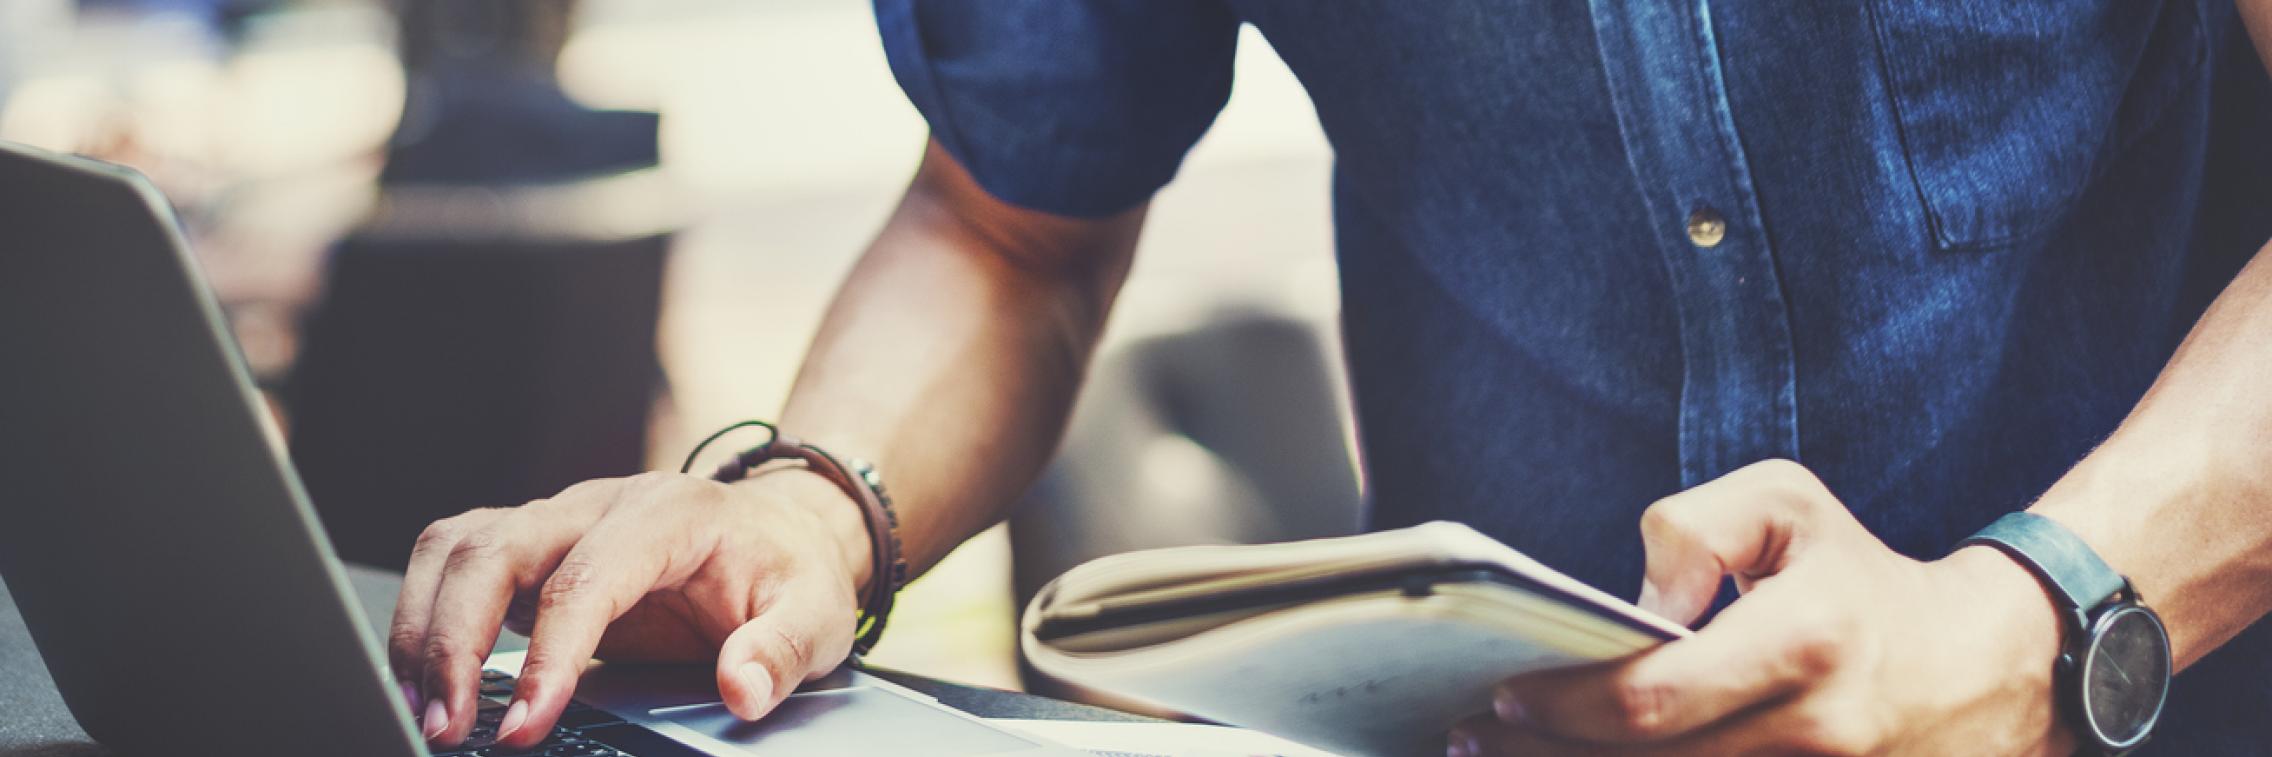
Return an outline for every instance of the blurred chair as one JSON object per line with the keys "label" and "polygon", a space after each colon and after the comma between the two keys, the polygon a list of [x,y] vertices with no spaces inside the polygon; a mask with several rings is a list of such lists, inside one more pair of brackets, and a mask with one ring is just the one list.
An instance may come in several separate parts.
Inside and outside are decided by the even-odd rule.
{"label": "blurred chair", "polygon": [[[1347,411],[1333,376],[1338,369],[1316,328],[1294,317],[1255,309],[1233,309],[1194,330],[1140,339],[1100,355],[1082,392],[1058,455],[1010,520],[1016,590],[1020,609],[1045,582],[1082,561],[1123,551],[1195,544],[1255,543],[1351,534],[1359,528],[1362,506],[1357,473],[1346,442]],[[1107,698],[1070,689],[1024,667],[1028,691],[1109,702]]]}
{"label": "blurred chair", "polygon": [[586,479],[644,470],[650,414],[665,386],[655,346],[663,275],[677,209],[657,165],[657,118],[654,114],[592,111],[567,99],[552,81],[548,62],[557,54],[574,3],[564,0],[414,1],[403,5],[404,49],[410,72],[409,100],[382,173],[379,207],[366,225],[335,248],[325,293],[305,323],[301,352],[283,393],[291,422],[291,452],[342,558],[399,569],[425,523],[474,507],[521,504]]}
{"label": "blurred chair", "polygon": [[631,474],[644,468],[649,413],[664,383],[654,344],[668,236],[649,236],[615,241],[421,240],[357,237],[341,245],[332,264],[327,295],[305,326],[303,349],[285,392],[292,422],[291,452],[342,558],[399,569],[424,524],[473,507],[521,504],[588,478]]}

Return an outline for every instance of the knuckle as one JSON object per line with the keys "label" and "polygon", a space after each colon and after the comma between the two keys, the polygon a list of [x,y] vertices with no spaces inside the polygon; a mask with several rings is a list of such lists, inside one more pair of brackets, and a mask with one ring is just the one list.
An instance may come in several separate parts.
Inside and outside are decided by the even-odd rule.
{"label": "knuckle", "polygon": [[1828,488],[1815,473],[1800,463],[1791,460],[1778,458],[1764,461],[1753,465],[1765,486],[1786,501],[1806,505],[1822,504],[1830,498]]}
{"label": "knuckle", "polygon": [[1689,507],[1685,505],[1680,497],[1676,496],[1657,501],[1643,511],[1640,521],[1640,528],[1645,539],[1659,543],[1677,540],[1684,535],[1694,532],[1694,517]]}
{"label": "knuckle", "polygon": [[532,646],[525,653],[519,680],[523,686],[544,687],[549,685],[556,668],[569,669],[580,669],[581,663],[576,666],[560,666],[560,655],[548,647]]}
{"label": "knuckle", "polygon": [[1793,635],[1785,651],[1789,664],[1801,678],[1814,679],[1829,675],[1841,665],[1846,654],[1849,636],[1834,622],[1818,621],[1798,624],[1792,630]]}
{"label": "knuckle", "polygon": [[463,519],[464,515],[436,520],[423,529],[414,542],[413,554],[429,553],[450,548],[461,538],[466,529]]}
{"label": "knuckle", "polygon": [[503,529],[491,525],[466,532],[450,549],[446,571],[454,573],[474,565],[499,559],[505,556],[510,541]]}
{"label": "knuckle", "polygon": [[422,657],[427,663],[430,671],[436,670],[459,657],[465,648],[452,634],[436,632],[427,635],[421,643]]}
{"label": "knuckle", "polygon": [[538,612],[540,616],[548,612],[578,602],[590,593],[598,581],[600,568],[597,562],[585,556],[570,556],[562,561],[544,583],[538,594]]}
{"label": "knuckle", "polygon": [[420,652],[424,636],[421,630],[405,625],[397,625],[390,629],[387,645],[392,663],[400,667],[415,660]]}
{"label": "knuckle", "polygon": [[774,646],[783,657],[782,663],[800,669],[807,668],[813,663],[816,644],[812,639],[778,626],[773,626],[768,631]]}
{"label": "knuckle", "polygon": [[391,650],[395,650],[408,652],[417,650],[424,637],[423,629],[406,624],[397,623],[390,627],[388,638],[388,645]]}
{"label": "knuckle", "polygon": [[1641,514],[1639,521],[1640,527],[1644,533],[1660,532],[1672,524],[1668,521],[1670,517],[1666,512],[1669,507],[1666,500],[1658,500],[1647,507]]}
{"label": "knuckle", "polygon": [[1668,685],[1642,680],[1626,679],[1616,682],[1611,690],[1610,704],[1612,720],[1621,731],[1642,738],[1654,738],[1665,734],[1670,725],[1669,709],[1675,694]]}

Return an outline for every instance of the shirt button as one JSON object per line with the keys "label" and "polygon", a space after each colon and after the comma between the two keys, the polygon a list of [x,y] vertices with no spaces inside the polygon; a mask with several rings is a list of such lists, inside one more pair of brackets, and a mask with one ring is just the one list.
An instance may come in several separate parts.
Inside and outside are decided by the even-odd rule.
{"label": "shirt button", "polygon": [[1686,230],[1689,238],[1693,244],[1701,248],[1715,247],[1725,237],[1726,225],[1724,218],[1715,210],[1706,207],[1694,210],[1687,219]]}

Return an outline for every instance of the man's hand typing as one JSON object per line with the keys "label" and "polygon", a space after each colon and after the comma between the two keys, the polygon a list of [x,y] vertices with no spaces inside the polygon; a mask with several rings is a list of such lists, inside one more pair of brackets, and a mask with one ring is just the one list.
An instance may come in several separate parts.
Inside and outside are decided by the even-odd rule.
{"label": "man's hand typing", "polygon": [[389,636],[390,663],[414,707],[421,710],[423,735],[440,746],[462,743],[474,725],[481,666],[502,626],[531,637],[517,692],[498,727],[500,743],[521,748],[542,740],[568,701],[589,660],[716,661],[718,687],[727,706],[738,716],[754,720],[773,708],[802,681],[827,673],[845,659],[851,647],[860,586],[869,578],[869,548],[859,509],[831,484],[802,470],[786,468],[730,486],[687,475],[655,473],[580,483],[551,498],[514,508],[476,510],[435,523],[420,537],[408,567]]}

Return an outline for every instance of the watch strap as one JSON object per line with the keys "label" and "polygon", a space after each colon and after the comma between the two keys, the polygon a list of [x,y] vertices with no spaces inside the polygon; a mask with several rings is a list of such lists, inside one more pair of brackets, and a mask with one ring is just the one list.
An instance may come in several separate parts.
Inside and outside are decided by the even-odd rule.
{"label": "watch strap", "polygon": [[2126,589],[2128,581],[2102,560],[2090,546],[2074,533],[2050,518],[2023,511],[2007,514],[1960,543],[1960,547],[1981,544],[1999,549],[2032,571],[2053,591],[2054,599],[2064,605],[2063,609],[2087,613]]}

